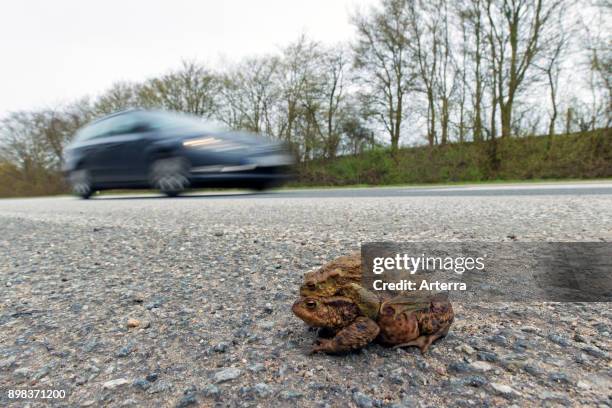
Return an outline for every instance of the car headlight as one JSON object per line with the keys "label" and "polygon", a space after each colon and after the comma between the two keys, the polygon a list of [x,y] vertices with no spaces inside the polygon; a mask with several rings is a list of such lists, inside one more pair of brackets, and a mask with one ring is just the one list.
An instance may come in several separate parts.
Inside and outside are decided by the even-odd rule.
{"label": "car headlight", "polygon": [[183,141],[183,146],[187,148],[205,149],[209,149],[217,151],[227,151],[240,149],[244,147],[243,145],[226,140],[216,138],[211,136],[196,138]]}

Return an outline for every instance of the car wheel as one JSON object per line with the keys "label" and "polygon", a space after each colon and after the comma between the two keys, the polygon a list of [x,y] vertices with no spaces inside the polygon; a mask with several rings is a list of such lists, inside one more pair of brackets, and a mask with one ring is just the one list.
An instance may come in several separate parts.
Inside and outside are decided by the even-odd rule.
{"label": "car wheel", "polygon": [[73,193],[74,194],[84,199],[88,199],[93,193],[91,178],[87,169],[80,169],[71,172],[69,178]]}
{"label": "car wheel", "polygon": [[169,158],[159,159],[153,162],[150,173],[150,178],[152,186],[168,196],[172,197],[180,194],[186,190],[189,186],[188,170],[189,166],[185,159],[178,157]]}

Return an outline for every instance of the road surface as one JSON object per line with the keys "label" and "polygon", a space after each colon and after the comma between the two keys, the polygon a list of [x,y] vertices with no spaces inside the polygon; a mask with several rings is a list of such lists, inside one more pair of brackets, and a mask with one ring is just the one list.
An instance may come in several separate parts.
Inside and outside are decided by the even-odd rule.
{"label": "road surface", "polygon": [[[427,187],[394,187],[372,188],[368,187],[358,188],[296,189],[278,190],[265,193],[253,193],[242,191],[234,192],[192,193],[181,198],[222,198],[226,197],[241,198],[315,198],[368,197],[410,197],[473,196],[524,196],[547,195],[589,195],[612,194],[612,182],[583,182],[581,183],[553,183],[478,185]],[[127,194],[114,196],[110,195],[97,197],[104,199],[125,199],[160,198],[155,194]]]}
{"label": "road surface", "polygon": [[[371,241],[612,241],[612,182],[447,187],[294,190],[257,194],[219,192],[169,199],[151,195],[100,196],[88,201],[65,197],[0,200],[0,391],[0,406],[11,402],[5,389],[65,389],[66,398],[55,405],[160,406],[367,406],[568,405],[596,406],[609,404],[611,310],[607,304],[494,303],[456,304],[456,320],[449,335],[435,344],[425,357],[412,349],[396,350],[374,345],[348,356],[307,355],[316,334],[290,313],[303,273]],[[32,406],[48,406],[48,401],[32,400]]]}

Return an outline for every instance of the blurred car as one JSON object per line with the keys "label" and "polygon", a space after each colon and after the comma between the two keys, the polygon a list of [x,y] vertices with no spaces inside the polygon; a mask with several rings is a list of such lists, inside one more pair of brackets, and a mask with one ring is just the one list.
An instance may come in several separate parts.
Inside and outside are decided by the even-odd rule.
{"label": "blurred car", "polygon": [[196,117],[172,112],[140,110],[129,110],[103,117],[81,128],[64,151],[63,170],[75,194],[83,198],[88,198],[97,190],[129,188],[133,189],[152,188],[157,189],[169,196],[176,196],[189,188],[200,187],[238,187],[262,190],[279,185],[289,179],[294,159],[285,145],[256,134],[238,131],[231,131],[205,122]]}

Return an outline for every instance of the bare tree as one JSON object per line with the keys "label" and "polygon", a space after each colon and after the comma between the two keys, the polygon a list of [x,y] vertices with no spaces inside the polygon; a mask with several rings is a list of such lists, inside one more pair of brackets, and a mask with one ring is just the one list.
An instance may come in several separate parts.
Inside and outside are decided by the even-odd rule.
{"label": "bare tree", "polygon": [[[460,4],[458,11],[461,25],[464,35],[464,42],[463,47],[467,52],[463,59],[469,58],[470,62],[471,84],[467,87],[470,89],[472,97],[472,127],[474,141],[482,141],[484,136],[483,127],[483,106],[485,95],[485,82],[483,68],[483,61],[486,51],[486,42],[484,29],[483,12],[483,0],[466,0],[464,4]],[[464,68],[464,78],[466,78],[466,72],[467,68]]]}
{"label": "bare tree", "polygon": [[444,145],[449,141],[450,123],[452,103],[458,84],[457,77],[461,71],[457,68],[450,39],[450,31],[449,21],[450,17],[446,0],[441,0],[437,5],[436,11],[440,18],[440,31],[438,51],[440,55],[438,58],[439,62],[436,74],[436,98],[439,100],[440,122],[441,133],[440,144]]}
{"label": "bare tree", "polygon": [[33,168],[44,169],[50,171],[59,171],[62,159],[64,146],[71,140],[75,132],[94,117],[93,112],[87,99],[82,99],[70,105],[56,108],[33,111],[23,111],[11,113],[0,122],[0,154],[4,159],[16,164],[18,168],[26,172]]}
{"label": "bare tree", "polygon": [[563,0],[546,1],[542,0],[487,0],[486,10],[489,26],[489,40],[491,51],[492,73],[495,77],[497,89],[495,99],[500,108],[501,128],[501,137],[509,137],[512,130],[512,116],[515,102],[523,86],[531,79],[529,73],[535,62],[547,45],[542,41],[543,33],[555,13],[562,8]]}
{"label": "bare tree", "polygon": [[117,82],[96,99],[93,110],[96,115],[106,115],[114,112],[136,107],[140,106],[139,93],[140,85],[126,82]]}
{"label": "bare tree", "polygon": [[588,84],[591,95],[590,109],[591,113],[590,127],[593,131],[597,126],[606,127],[612,126],[612,38],[609,21],[612,17],[612,2],[608,0],[596,1],[593,7],[587,8],[594,14],[583,21],[584,33],[582,42],[587,54],[587,66]]}
{"label": "bare tree", "polygon": [[49,124],[49,115],[45,112],[38,112],[22,111],[9,114],[0,122],[0,139],[3,143],[0,147],[0,155],[4,160],[14,164],[25,177],[35,180],[46,171],[58,170],[58,162],[57,157],[42,134]]}
{"label": "bare tree", "polygon": [[408,33],[412,25],[409,13],[408,0],[382,0],[382,9],[371,8],[368,15],[357,14],[351,19],[357,30],[357,39],[354,46],[355,56],[355,65],[360,72],[359,76],[363,85],[368,88],[369,101],[377,118],[383,125],[390,138],[392,150],[398,150],[403,118],[405,114],[405,98],[413,84],[413,76],[409,66],[410,58],[409,40]]}
{"label": "bare tree", "polygon": [[159,78],[155,78],[148,81],[141,87],[138,95],[140,102],[145,106],[162,108],[189,113],[199,116],[210,117],[214,114],[216,106],[216,96],[218,92],[219,82],[215,75],[203,66],[194,62],[183,61],[181,69],[169,73]]}
{"label": "bare tree", "polygon": [[467,128],[466,121],[467,110],[466,103],[468,88],[468,79],[467,75],[468,67],[468,59],[469,49],[468,51],[469,38],[465,13],[459,12],[461,35],[462,42],[461,49],[461,66],[460,70],[461,84],[459,92],[459,122],[458,127],[459,143],[463,143],[465,141]]}
{"label": "bare tree", "polygon": [[542,65],[538,65],[538,67],[545,75],[548,83],[551,107],[548,129],[549,145],[550,147],[550,140],[555,134],[555,126],[558,116],[558,94],[559,78],[562,67],[561,62],[564,51],[567,45],[567,38],[564,31],[560,30],[559,29],[556,42],[548,55]]}
{"label": "bare tree", "polygon": [[375,146],[376,145],[373,131],[366,126],[365,121],[361,114],[353,109],[349,109],[344,116],[342,122],[342,131],[345,136],[344,141],[344,151],[354,155],[362,153],[367,149]]}
{"label": "bare tree", "polygon": [[339,146],[342,133],[342,124],[348,107],[346,102],[347,92],[346,76],[349,65],[349,58],[344,47],[338,46],[329,48],[321,47],[314,57],[316,62],[310,75],[309,86],[304,89],[300,103],[301,109],[301,122],[304,144],[304,150],[307,155],[323,156],[329,158],[335,157]]}
{"label": "bare tree", "polygon": [[261,132],[273,134],[272,115],[273,106],[280,96],[276,76],[280,60],[274,56],[264,56],[246,59],[234,67],[222,77],[222,84],[220,92],[222,97],[219,103],[218,117],[232,128],[243,129],[255,132]]}
{"label": "bare tree", "polygon": [[346,78],[349,65],[349,59],[343,46],[338,46],[328,49],[325,53],[322,59],[322,85],[323,113],[325,124],[325,131],[322,132],[324,141],[324,153],[326,157],[331,158],[335,157],[340,143],[342,122],[344,114],[346,97]]}
{"label": "bare tree", "polygon": [[427,139],[430,147],[437,143],[436,122],[436,95],[438,75],[438,69],[440,54],[440,34],[440,13],[432,13],[432,10],[437,8],[441,2],[432,3],[429,7],[424,2],[411,1],[406,4],[408,4],[410,24],[409,29],[413,40],[410,44],[412,55],[416,62],[418,78],[418,89],[425,93],[427,101],[427,108],[426,112],[428,125],[427,130]]}
{"label": "bare tree", "polygon": [[295,127],[300,116],[303,112],[302,110],[305,94],[312,91],[315,81],[314,77],[316,62],[319,56],[319,44],[302,35],[293,43],[283,49],[282,58],[276,78],[281,88],[278,108],[280,112],[277,124],[277,135],[298,148],[299,143],[298,136],[304,137],[304,134],[297,134]]}

